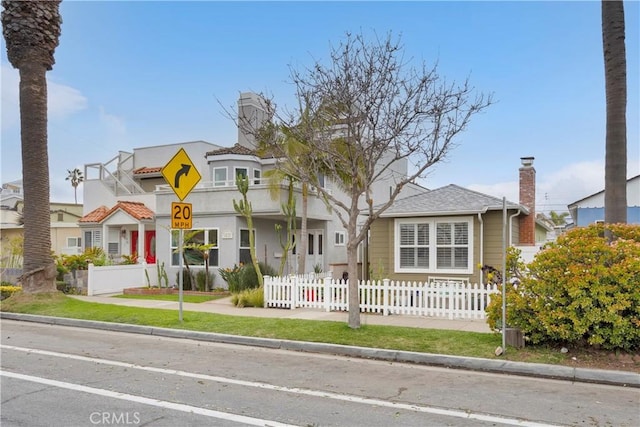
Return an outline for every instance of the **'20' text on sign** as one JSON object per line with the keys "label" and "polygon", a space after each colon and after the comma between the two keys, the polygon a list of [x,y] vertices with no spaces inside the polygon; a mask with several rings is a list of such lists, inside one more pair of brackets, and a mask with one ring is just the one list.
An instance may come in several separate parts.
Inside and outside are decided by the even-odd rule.
{"label": "'20' text on sign", "polygon": [[186,203],[172,202],[171,209],[171,229],[192,229],[192,203]]}

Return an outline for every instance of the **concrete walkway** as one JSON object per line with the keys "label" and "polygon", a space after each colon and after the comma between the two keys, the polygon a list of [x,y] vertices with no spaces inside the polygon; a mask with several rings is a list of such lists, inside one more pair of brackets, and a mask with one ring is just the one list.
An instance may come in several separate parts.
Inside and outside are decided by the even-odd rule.
{"label": "concrete walkway", "polygon": [[[230,297],[200,303],[183,303],[183,311],[206,312],[228,315],[252,317],[297,319],[347,322],[348,312],[329,312],[319,309],[296,309],[256,308],[252,307],[238,308],[232,305]],[[492,332],[484,319],[471,320],[455,319],[451,320],[444,318],[404,315],[391,315],[385,316],[378,314],[371,314],[361,313],[361,325],[380,325],[451,330],[488,333]],[[137,307],[168,309],[179,310],[179,303],[170,301],[117,298],[110,296],[86,296],[72,295],[72,297],[83,301]]]}

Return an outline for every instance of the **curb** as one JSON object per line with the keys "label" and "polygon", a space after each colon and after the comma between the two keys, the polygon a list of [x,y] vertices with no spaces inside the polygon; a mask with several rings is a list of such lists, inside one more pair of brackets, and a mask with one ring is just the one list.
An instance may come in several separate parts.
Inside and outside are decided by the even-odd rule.
{"label": "curb", "polygon": [[632,372],[591,369],[544,364],[507,361],[404,351],[390,350],[332,344],[251,337],[223,334],[105,322],[15,313],[0,312],[0,318],[4,319],[73,327],[78,327],[119,332],[149,335],[171,338],[185,339],[295,351],[336,355],[377,360],[469,370],[579,382],[603,384],[625,387],[640,388],[640,374]]}

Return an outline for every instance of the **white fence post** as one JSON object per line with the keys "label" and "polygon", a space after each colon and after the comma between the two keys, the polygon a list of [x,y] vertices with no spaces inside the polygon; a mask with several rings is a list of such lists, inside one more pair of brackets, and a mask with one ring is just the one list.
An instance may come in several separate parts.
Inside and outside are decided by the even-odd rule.
{"label": "white fence post", "polygon": [[88,263],[87,287],[87,295],[89,296],[93,296],[94,294],[94,289],[95,277],[93,273],[94,271],[94,264],[92,263]]}
{"label": "white fence post", "polygon": [[323,280],[324,289],[323,290],[323,297],[324,301],[323,302],[325,311],[328,312],[330,311],[331,303],[332,303],[333,293],[331,290],[332,278],[326,276]]}
{"label": "white fence post", "polygon": [[382,282],[382,297],[383,301],[382,304],[383,316],[387,316],[389,313],[389,292],[390,280],[388,279],[383,279]]}
{"label": "white fence post", "polygon": [[267,308],[271,297],[271,280],[270,282],[271,277],[267,275],[266,275],[264,276],[263,277],[264,285],[263,294],[264,292],[263,303],[263,308]]}

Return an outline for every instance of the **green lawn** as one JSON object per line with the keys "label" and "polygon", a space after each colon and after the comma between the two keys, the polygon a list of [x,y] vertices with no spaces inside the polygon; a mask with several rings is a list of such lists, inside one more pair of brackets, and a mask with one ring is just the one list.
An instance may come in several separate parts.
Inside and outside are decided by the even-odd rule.
{"label": "green lawn", "polygon": [[[147,299],[169,301],[179,301],[179,294],[158,294],[156,295],[118,295],[114,296],[115,298],[136,299]],[[185,294],[183,297],[183,302],[190,303],[200,303],[226,297],[227,295],[217,295],[213,296],[205,295],[189,295]]]}
{"label": "green lawn", "polygon": [[[354,331],[343,322],[246,317],[184,311],[183,322],[179,322],[177,310],[140,308],[85,302],[59,294],[17,295],[0,303],[2,311],[111,322],[221,333],[236,335],[349,345],[430,353],[487,358],[495,358],[494,350],[501,344],[501,336],[497,334],[374,325],[365,325]],[[510,348],[506,359],[546,363],[562,363],[567,357],[557,351],[527,348],[524,352]]]}

